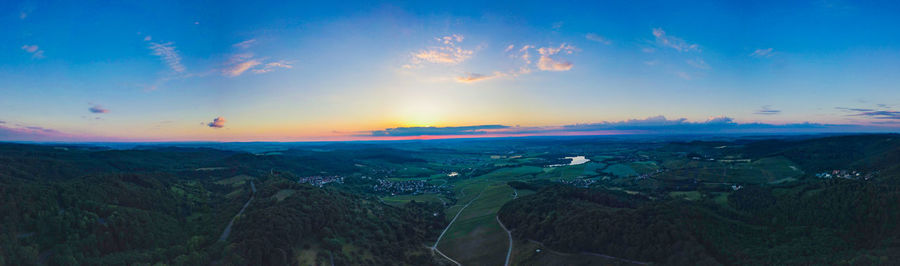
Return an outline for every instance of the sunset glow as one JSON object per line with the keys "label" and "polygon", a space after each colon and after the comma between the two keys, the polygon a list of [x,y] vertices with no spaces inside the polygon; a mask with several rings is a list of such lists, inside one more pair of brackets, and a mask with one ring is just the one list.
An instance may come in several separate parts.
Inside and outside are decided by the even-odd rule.
{"label": "sunset glow", "polygon": [[[0,140],[25,141],[294,141],[618,134],[637,129],[647,134],[674,132],[790,133],[801,132],[896,132],[900,126],[900,31],[896,5],[880,6],[839,1],[784,3],[778,1],[735,4],[715,3],[686,6],[672,2],[565,4],[482,5],[478,2],[437,4],[422,2],[336,5],[305,3],[254,4],[225,1],[216,10],[192,3],[157,1],[127,4],[89,3],[44,4],[21,1],[5,1],[1,18],[4,28],[0,50]],[[438,129],[401,136],[375,134],[386,129],[419,127]],[[439,128],[471,127],[502,124],[502,131],[478,129],[461,132],[443,132]],[[797,16],[766,19],[787,12]]]}

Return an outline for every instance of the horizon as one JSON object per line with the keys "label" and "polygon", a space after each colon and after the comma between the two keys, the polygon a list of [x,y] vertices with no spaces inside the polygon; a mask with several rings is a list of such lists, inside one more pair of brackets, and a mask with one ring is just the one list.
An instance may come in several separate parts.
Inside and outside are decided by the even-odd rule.
{"label": "horizon", "polygon": [[322,140],[300,141],[206,141],[202,140],[196,141],[31,141],[27,140],[19,141],[10,141],[0,140],[0,144],[61,145],[90,146],[119,145],[146,145],[150,146],[165,145],[175,145],[171,147],[185,147],[177,145],[252,144],[274,144],[278,145],[305,144],[312,145],[343,144],[415,143],[432,142],[469,142],[501,140],[567,140],[578,139],[597,140],[601,139],[619,141],[626,139],[635,140],[643,140],[649,138],[656,138],[660,141],[677,141],[687,139],[691,141],[713,141],[721,139],[737,140],[742,139],[780,139],[813,138],[870,135],[900,135],[900,133],[892,132],[799,132],[795,133],[710,133],[678,134],[652,133],[630,134],[586,135],[537,135],[523,136],[519,135],[505,136],[489,136],[485,137],[477,136],[448,136],[425,138],[418,138],[390,139],[380,138],[349,140]]}
{"label": "horizon", "polygon": [[225,1],[212,8],[207,4],[166,1],[146,3],[47,3],[8,0],[0,5],[0,21],[8,28],[0,37],[0,116],[0,141],[63,142],[297,142],[372,141],[555,136],[593,136],[635,134],[759,134],[900,133],[900,53],[899,4],[891,2],[797,1],[728,2],[554,3],[551,7],[534,2],[502,4],[398,2],[292,3]]}

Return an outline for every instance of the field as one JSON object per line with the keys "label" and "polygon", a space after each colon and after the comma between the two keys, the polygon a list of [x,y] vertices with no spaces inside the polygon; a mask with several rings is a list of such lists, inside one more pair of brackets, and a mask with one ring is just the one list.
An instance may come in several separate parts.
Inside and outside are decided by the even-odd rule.
{"label": "field", "polygon": [[446,203],[447,201],[442,195],[438,194],[421,194],[417,195],[402,195],[383,197],[380,199],[385,203],[393,205],[402,205],[414,200],[418,202],[425,202]]}

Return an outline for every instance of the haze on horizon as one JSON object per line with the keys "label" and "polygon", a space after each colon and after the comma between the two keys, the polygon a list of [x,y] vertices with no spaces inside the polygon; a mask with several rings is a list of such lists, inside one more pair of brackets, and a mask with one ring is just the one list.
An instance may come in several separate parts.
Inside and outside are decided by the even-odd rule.
{"label": "haze on horizon", "polygon": [[899,132],[900,126],[900,6],[893,1],[778,1],[694,1],[687,3],[664,1],[581,3],[518,2],[485,4],[481,2],[428,3],[424,1],[381,3],[319,3],[243,2],[190,3],[159,1],[129,3],[4,1],[0,7],[0,95],[0,141],[276,141],[335,140],[659,133],[736,133]]}

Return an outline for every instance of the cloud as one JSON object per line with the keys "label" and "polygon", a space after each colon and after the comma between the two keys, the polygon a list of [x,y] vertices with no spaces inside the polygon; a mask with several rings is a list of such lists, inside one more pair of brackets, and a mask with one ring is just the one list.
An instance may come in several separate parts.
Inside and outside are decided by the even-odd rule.
{"label": "cloud", "polygon": [[99,105],[94,105],[88,109],[92,113],[108,113],[109,111],[110,110],[106,109]]}
{"label": "cloud", "polygon": [[525,60],[526,65],[531,63],[529,50],[535,48],[533,45],[526,45],[519,49],[520,54],[521,53],[520,57],[524,62]]}
{"label": "cloud", "polygon": [[464,40],[464,36],[457,34],[452,34],[452,35],[436,38],[435,39],[443,45],[431,47],[411,53],[410,64],[405,65],[406,68],[411,68],[425,63],[444,64],[448,64],[453,65],[458,64],[466,60],[472,56],[474,52],[471,50],[467,50],[457,46]]}
{"label": "cloud", "polygon": [[380,130],[366,131],[361,135],[354,135],[380,138],[430,136],[434,138],[479,137],[551,136],[578,135],[642,134],[750,134],[773,133],[780,134],[803,133],[872,132],[889,132],[896,131],[897,127],[883,126],[870,126],[846,124],[793,123],[785,124],[750,123],[740,123],[727,116],[721,116],[711,117],[702,121],[690,121],[684,118],[672,119],[661,115],[638,119],[631,119],[619,121],[604,121],[596,123],[574,124],[559,126],[533,127],[526,127],[499,125],[484,125],[449,127],[402,127]]}
{"label": "cloud", "polygon": [[771,106],[769,105],[764,105],[766,106],[762,106],[761,109],[756,111],[755,114],[762,115],[776,115],[781,113],[781,110],[779,110],[771,109]]}
{"label": "cloud", "polygon": [[570,70],[573,66],[572,62],[565,61],[561,61],[553,59],[552,56],[556,55],[562,52],[566,54],[572,54],[576,47],[563,43],[558,47],[543,47],[538,49],[539,54],[541,55],[537,64],[538,69],[545,71],[566,71]]}
{"label": "cloud", "polygon": [[708,70],[710,67],[703,59],[699,58],[695,59],[690,59],[686,61],[686,63],[696,68]]}
{"label": "cloud", "polygon": [[691,80],[694,78],[689,74],[687,73],[682,71],[678,71],[678,72],[674,73],[679,77],[686,80]]}
{"label": "cloud", "polygon": [[225,70],[224,75],[232,77],[238,76],[250,69],[263,63],[259,61],[254,59],[248,59],[250,60],[243,61],[235,64]]}
{"label": "cloud", "polygon": [[855,115],[857,116],[864,116],[876,119],[900,120],[900,111],[892,111],[878,110],[880,111],[876,111],[862,112]]}
{"label": "cloud", "polygon": [[263,58],[257,58],[251,53],[241,53],[232,55],[222,70],[222,74],[229,77],[234,77],[239,76],[249,70],[253,73],[258,74],[266,73],[274,71],[278,69],[290,69],[293,67],[291,62],[283,60],[266,62],[267,59]]}
{"label": "cloud", "polygon": [[146,41],[150,41],[152,40],[152,36],[148,35],[142,40]]}
{"label": "cloud", "polygon": [[291,63],[286,61],[282,61],[266,63],[263,67],[264,68],[254,69],[253,72],[258,74],[271,72],[274,71],[279,68],[285,68],[290,69],[293,67]]}
{"label": "cloud", "polygon": [[767,48],[765,49],[756,49],[752,54],[751,52],[750,56],[755,57],[761,58],[764,57],[771,57],[773,54],[773,48]]}
{"label": "cloud", "polygon": [[492,79],[494,78],[503,76],[505,74],[498,72],[496,72],[490,75],[487,75],[475,73],[468,73],[465,75],[457,77],[457,81],[463,83],[470,83]]}
{"label": "cloud", "polygon": [[70,140],[74,138],[72,135],[66,134],[56,130],[35,126],[25,126],[11,127],[0,125],[0,141],[49,141]]}
{"label": "cloud", "polygon": [[149,48],[152,50],[152,54],[160,57],[168,66],[172,70],[179,73],[183,72],[187,69],[181,64],[181,57],[178,52],[176,48],[172,42],[161,43],[151,42]]}
{"label": "cloud", "polygon": [[32,54],[32,58],[37,59],[45,58],[44,57],[44,51],[39,48],[39,46],[35,45],[24,45],[20,48],[28,53]]}
{"label": "cloud", "polygon": [[572,62],[562,61],[556,61],[551,58],[546,56],[542,56],[539,60],[537,65],[539,70],[548,71],[566,71],[570,70],[573,66]]}
{"label": "cloud", "polygon": [[34,5],[30,3],[26,3],[20,10],[19,15],[20,20],[24,20],[35,10],[35,6]]}
{"label": "cloud", "polygon": [[207,126],[213,128],[223,128],[225,123],[226,123],[226,119],[224,117],[218,116],[220,117],[215,118],[212,122],[208,123]]}
{"label": "cloud", "polygon": [[252,46],[257,41],[254,39],[250,39],[231,45],[234,47],[240,48],[242,49],[246,49]]}
{"label": "cloud", "polygon": [[538,62],[535,63],[535,67],[539,70],[544,71],[568,71],[573,67],[573,63],[557,58],[562,55],[571,55],[578,49],[573,46],[564,43],[557,46],[550,46],[537,48],[532,45],[522,45],[520,48],[516,49],[515,45],[510,45],[506,47],[505,52],[509,53],[509,57],[521,59],[524,62],[517,68],[504,71],[495,71],[491,74],[469,73],[456,77],[456,81],[462,83],[471,83],[501,77],[518,77],[519,75],[530,74],[533,70],[531,56],[531,50],[536,50],[540,56]]}
{"label": "cloud", "polygon": [[452,45],[456,43],[459,43],[463,41],[464,37],[463,35],[455,34],[451,34],[453,35],[441,37],[436,39],[441,42],[448,45]]}
{"label": "cloud", "polygon": [[557,30],[561,28],[564,24],[564,22],[562,21],[557,21],[559,22],[555,22],[551,25],[553,29]]}
{"label": "cloud", "polygon": [[610,45],[612,42],[602,36],[593,33],[589,33],[585,35],[585,38],[589,40],[601,43],[606,45]]}
{"label": "cloud", "polygon": [[478,125],[474,126],[444,127],[405,127],[389,128],[382,130],[367,131],[365,135],[372,136],[420,136],[433,135],[472,135],[485,134],[492,130],[509,128],[509,126],[497,125]]}
{"label": "cloud", "polygon": [[652,33],[656,39],[657,43],[663,46],[672,48],[680,52],[689,52],[693,51],[700,52],[701,50],[698,44],[692,44],[680,38],[666,34],[664,30],[660,28],[653,28]]}
{"label": "cloud", "polygon": [[883,109],[889,106],[882,104],[878,104],[877,106],[882,109],[862,108],[857,108],[835,107],[835,109],[850,113],[849,116],[869,118],[870,119],[879,120],[886,121],[884,120],[891,121],[900,120],[900,111],[888,110],[890,109]]}

